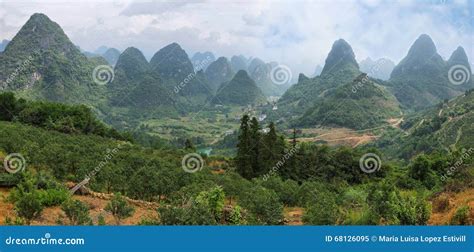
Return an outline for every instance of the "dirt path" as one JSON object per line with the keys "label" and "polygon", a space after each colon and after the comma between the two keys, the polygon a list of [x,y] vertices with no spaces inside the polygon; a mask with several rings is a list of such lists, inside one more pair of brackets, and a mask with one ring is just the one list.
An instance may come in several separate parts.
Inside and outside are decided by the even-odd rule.
{"label": "dirt path", "polygon": [[[99,215],[104,216],[107,225],[116,225],[112,215],[104,210],[109,201],[110,200],[103,199],[88,195],[74,195],[73,198],[81,201],[89,206],[90,212],[90,216],[96,226]],[[68,225],[68,220],[64,213],[58,205],[54,207],[48,207],[44,209],[40,217],[32,222],[32,225],[57,225],[61,223]],[[146,218],[150,219],[158,217],[157,212],[155,207],[147,207],[139,205],[134,205],[135,211],[132,216],[122,221],[121,225],[137,225],[142,219]],[[13,205],[5,200],[8,197],[10,189],[4,188],[0,188],[0,225],[5,225],[5,217],[7,216],[13,219],[16,216]]]}
{"label": "dirt path", "polygon": [[[469,217],[471,222],[470,225],[474,225],[474,187],[466,190],[459,193],[446,193],[441,195],[437,197],[432,200],[433,206],[433,211],[427,225],[444,225],[449,224],[452,217],[456,211],[460,206],[467,205],[470,207]],[[435,208],[439,203],[441,197],[447,197],[449,204],[446,210],[442,211]]]}
{"label": "dirt path", "polygon": [[[352,147],[356,147],[360,145],[368,143],[377,139],[382,135],[375,135],[372,133],[376,130],[384,129],[390,127],[399,128],[401,123],[404,118],[402,117],[400,118],[391,118],[387,119],[388,125],[381,126],[367,129],[360,130],[356,130],[345,128],[323,128],[303,129],[303,134],[316,134],[316,136],[308,137],[303,137],[297,138],[297,142],[312,142],[323,141],[331,145],[347,145]],[[291,133],[291,130],[287,131]]]}
{"label": "dirt path", "polygon": [[284,215],[286,222],[287,220],[286,225],[303,225],[302,219],[303,213],[303,208],[297,207],[286,207],[284,210]]}

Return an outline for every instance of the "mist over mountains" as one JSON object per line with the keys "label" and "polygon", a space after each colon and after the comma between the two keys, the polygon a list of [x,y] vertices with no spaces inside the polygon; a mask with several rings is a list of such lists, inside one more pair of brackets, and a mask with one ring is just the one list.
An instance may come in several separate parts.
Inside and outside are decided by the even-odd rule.
{"label": "mist over mountains", "polygon": [[[267,112],[272,118],[303,126],[330,125],[358,128],[356,121],[366,116],[367,127],[377,125],[392,117],[399,116],[402,110],[419,110],[433,105],[446,99],[450,99],[473,87],[470,66],[466,53],[462,47],[457,48],[447,62],[440,56],[432,39],[424,33],[415,41],[402,61],[395,66],[389,59],[374,60],[366,59],[359,64],[350,44],[342,39],[335,41],[320,73],[317,66],[314,78],[300,75],[296,84],[291,86],[292,81],[298,76],[290,68],[275,62],[265,62],[257,57],[253,58],[237,55],[230,58],[222,57],[217,58],[212,52],[195,53],[191,59],[187,53],[178,43],[174,42],[158,50],[149,62],[138,48],[131,47],[122,52],[113,48],[101,47],[94,54],[87,57],[71,42],[59,25],[42,14],[33,14],[0,56],[2,71],[0,76],[4,89],[17,91],[31,98],[76,103],[85,103],[95,106],[107,106],[127,108],[129,114],[143,108],[148,114],[158,116],[184,114],[217,104],[225,105],[266,104],[264,97],[282,96],[278,103],[279,110]],[[110,82],[105,85],[97,85],[91,75],[95,68],[103,64],[111,65]],[[452,79],[459,76],[448,76],[450,68],[464,65],[467,70],[466,83],[452,84]],[[347,113],[326,119],[328,111]],[[16,71],[26,60],[28,64],[20,71]],[[348,114],[350,108],[356,108],[361,111]],[[9,78],[13,73],[16,78]]]}

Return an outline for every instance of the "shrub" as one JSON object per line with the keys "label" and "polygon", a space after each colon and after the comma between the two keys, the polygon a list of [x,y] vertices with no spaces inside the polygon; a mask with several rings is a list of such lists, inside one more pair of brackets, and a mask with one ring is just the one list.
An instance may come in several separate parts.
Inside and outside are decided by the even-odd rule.
{"label": "shrub", "polygon": [[244,221],[242,215],[242,211],[240,206],[237,205],[233,207],[229,217],[229,224],[234,225],[244,224],[243,223]]}
{"label": "shrub", "polygon": [[337,221],[340,216],[340,214],[336,200],[337,195],[328,191],[317,191],[319,192],[314,192],[315,198],[306,205],[306,210],[303,216],[303,222],[307,224],[316,225],[334,225]]}
{"label": "shrub", "polygon": [[468,225],[472,224],[469,218],[470,207],[466,205],[458,207],[454,214],[451,218],[450,223],[452,225]]}
{"label": "shrub", "polygon": [[415,196],[400,196],[399,201],[400,206],[399,209],[398,218],[400,222],[399,224],[404,225],[426,225],[430,217],[431,213],[431,206],[430,202],[426,200],[423,191],[418,191]]}
{"label": "shrub", "polygon": [[105,217],[101,214],[99,214],[98,219],[98,225],[101,226],[105,226],[106,224]]}
{"label": "shrub", "polygon": [[26,224],[30,225],[32,220],[37,218],[41,215],[43,208],[40,197],[39,193],[36,190],[31,192],[25,193],[21,196],[19,200],[15,202],[14,207],[14,208],[17,213],[19,217],[25,219],[26,223]]}
{"label": "shrub", "polygon": [[277,194],[273,191],[260,186],[254,186],[246,191],[242,197],[239,200],[240,205],[249,211],[250,215],[251,215],[249,220],[255,224],[264,224],[273,225],[280,224],[283,219],[283,207]]}
{"label": "shrub", "polygon": [[196,203],[197,203],[209,208],[210,211],[214,217],[216,221],[217,221],[221,220],[224,208],[225,194],[222,188],[223,187],[218,186],[206,191],[200,192],[196,198]]}
{"label": "shrub", "polygon": [[13,225],[17,226],[26,224],[24,219],[19,217],[15,217],[15,219],[10,218],[12,217],[6,216],[4,221],[5,225]]}
{"label": "shrub", "polygon": [[105,209],[107,211],[111,213],[114,217],[115,221],[117,225],[120,225],[121,220],[122,220],[129,217],[133,215],[134,209],[133,207],[129,206],[129,205],[123,196],[119,193],[117,193],[107,205]]}
{"label": "shrub", "polygon": [[217,223],[214,215],[207,206],[194,202],[193,202],[185,206],[175,206],[159,207],[158,211],[160,218],[160,223],[164,225],[216,225]]}
{"label": "shrub", "polygon": [[64,189],[48,189],[46,190],[40,190],[40,196],[42,205],[47,207],[60,205],[64,203],[65,201],[69,199],[70,195],[69,191],[68,191]]}
{"label": "shrub", "polygon": [[85,204],[78,200],[69,200],[65,202],[64,202],[61,209],[64,211],[69,220],[72,225],[84,225],[89,224],[91,220],[89,216],[89,207]]}
{"label": "shrub", "polygon": [[294,196],[297,194],[299,187],[297,182],[293,180],[287,179],[289,180],[284,181],[278,176],[270,176],[266,181],[260,182],[262,186],[268,189],[275,191],[278,195],[282,203],[289,206],[295,206],[297,203],[297,198]]}
{"label": "shrub", "polygon": [[30,173],[25,173],[22,181],[11,192],[7,200],[14,204],[14,208],[17,214],[21,218],[23,218],[28,226],[32,220],[40,216],[43,210],[43,206],[41,200],[41,196],[34,183],[35,182]]}

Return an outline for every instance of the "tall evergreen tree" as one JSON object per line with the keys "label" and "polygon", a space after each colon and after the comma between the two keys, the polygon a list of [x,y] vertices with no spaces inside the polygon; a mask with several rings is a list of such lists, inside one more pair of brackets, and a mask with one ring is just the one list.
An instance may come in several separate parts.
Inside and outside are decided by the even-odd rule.
{"label": "tall evergreen tree", "polygon": [[261,142],[262,140],[262,136],[260,131],[261,129],[258,121],[256,117],[251,118],[250,127],[250,135],[251,147],[250,151],[251,159],[251,167],[252,165],[253,176],[256,176],[261,175],[263,170],[261,156],[262,147],[263,147]]}
{"label": "tall evergreen tree", "polygon": [[261,172],[266,173],[275,165],[278,154],[277,146],[276,146],[278,138],[275,128],[275,126],[273,122],[272,121],[269,125],[269,131],[263,136],[262,151],[261,156],[262,154],[263,171]]}
{"label": "tall evergreen tree", "polygon": [[296,138],[296,128],[293,128],[293,132],[292,143],[292,147],[295,148],[296,146],[297,141]]}
{"label": "tall evergreen tree", "polygon": [[248,115],[244,115],[241,120],[240,130],[239,132],[237,148],[236,164],[238,173],[243,177],[247,179],[251,179],[253,177],[253,173],[252,169],[250,152],[251,140],[249,125],[249,121],[250,119]]}

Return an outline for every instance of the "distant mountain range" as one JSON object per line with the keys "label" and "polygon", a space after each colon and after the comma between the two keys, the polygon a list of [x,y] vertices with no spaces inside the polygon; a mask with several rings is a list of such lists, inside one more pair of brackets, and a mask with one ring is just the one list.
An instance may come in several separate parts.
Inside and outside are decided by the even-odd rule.
{"label": "distant mountain range", "polygon": [[320,75],[312,78],[300,75],[298,83],[291,87],[278,102],[278,111],[274,112],[273,118],[284,119],[294,126],[302,127],[329,126],[347,127],[357,129],[373,127],[384,123],[388,118],[399,116],[401,112],[398,101],[389,91],[374,79],[361,72],[353,51],[350,45],[343,39],[335,41],[326,59],[325,64]]}
{"label": "distant mountain range", "polygon": [[[409,50],[407,56],[393,69],[389,81],[384,84],[389,87],[405,109],[416,110],[428,107],[436,104],[443,100],[452,98],[461,94],[465,91],[474,87],[474,83],[471,77],[472,74],[466,53],[462,47],[458,47],[447,62],[438,54],[435,44],[428,35],[422,34],[414,43]],[[461,76],[456,76],[452,67],[459,67]],[[461,78],[461,82],[455,81],[459,77]]]}
{"label": "distant mountain range", "polygon": [[388,80],[390,77],[391,73],[395,67],[395,63],[389,59],[383,58],[374,61],[369,57],[359,63],[361,71],[368,74],[371,77],[383,80]]}
{"label": "distant mountain range", "polygon": [[[421,35],[414,43],[403,60],[396,66],[388,59],[371,60],[370,58],[358,63],[350,45],[343,39],[335,41],[322,67],[317,67],[312,78],[300,73],[297,84],[291,86],[291,72],[285,72],[285,67],[276,62],[265,62],[258,58],[248,58],[242,55],[216,58],[211,52],[197,53],[190,59],[185,50],[177,43],[172,43],[157,51],[148,62],[139,49],[131,47],[122,52],[113,48],[102,47],[87,58],[68,38],[59,25],[43,14],[33,14],[0,55],[0,83],[2,89],[15,91],[23,97],[64,102],[89,104],[111,114],[131,113],[147,116],[169,116],[201,110],[205,106],[221,105],[240,106],[265,103],[265,97],[282,95],[277,104],[278,110],[268,112],[270,119],[283,121],[297,127],[334,126],[361,129],[384,124],[388,119],[401,116],[402,111],[417,111],[463,94],[467,90],[474,87],[467,55],[462,47],[457,48],[446,62],[438,53],[435,44],[428,35]],[[105,67],[109,72],[98,72],[97,69]],[[96,79],[108,78],[105,83]]]}

